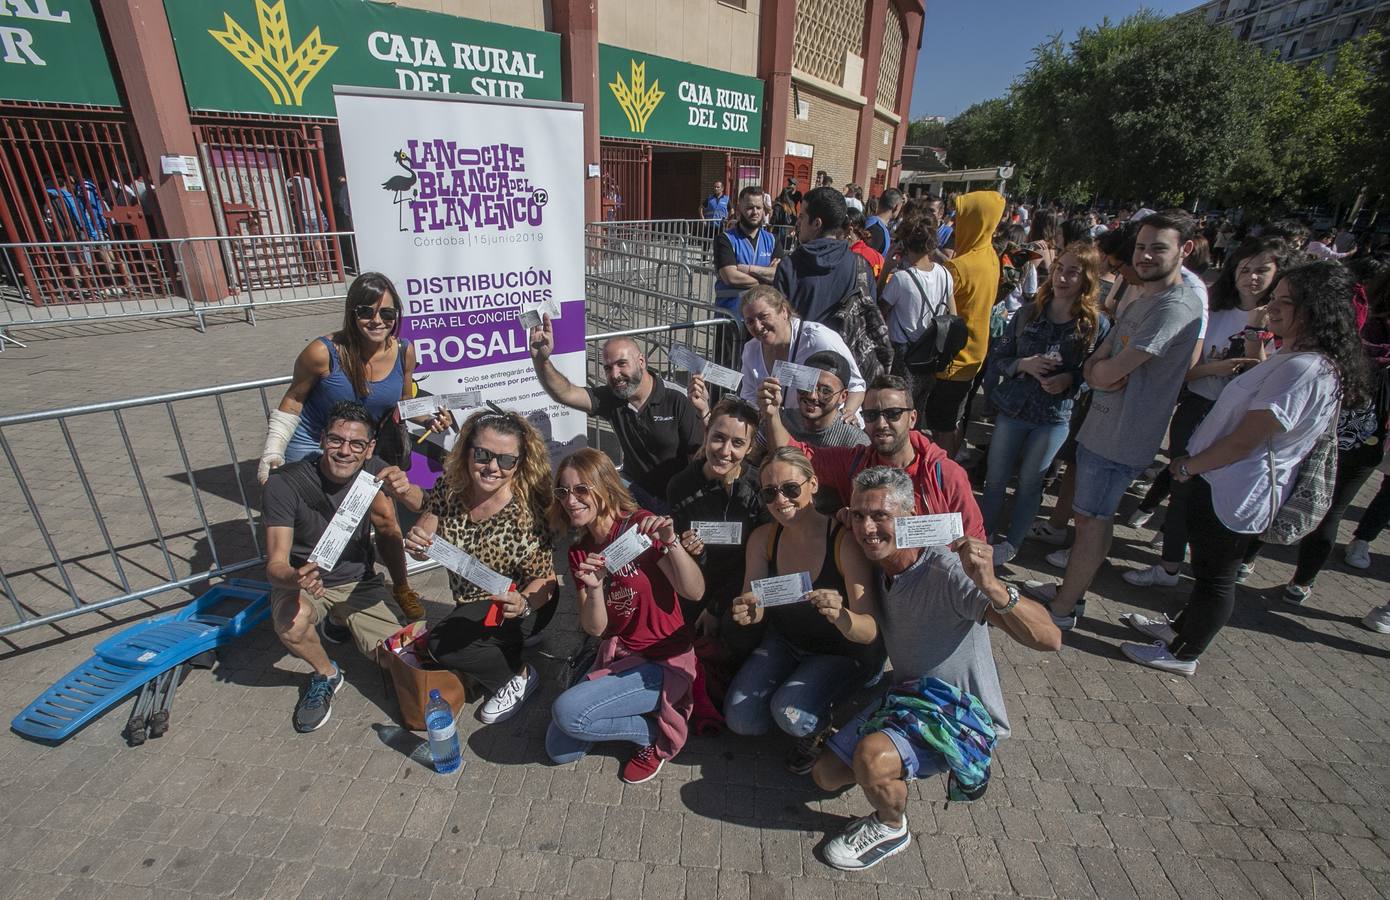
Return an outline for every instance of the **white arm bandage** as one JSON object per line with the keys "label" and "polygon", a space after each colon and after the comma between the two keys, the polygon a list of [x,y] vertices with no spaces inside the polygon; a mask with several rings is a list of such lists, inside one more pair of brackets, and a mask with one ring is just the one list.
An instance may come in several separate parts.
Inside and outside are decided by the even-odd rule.
{"label": "white arm bandage", "polygon": [[274,409],[270,414],[266,439],[257,472],[258,481],[262,486],[266,483],[272,469],[284,464],[284,453],[300,421],[300,416]]}

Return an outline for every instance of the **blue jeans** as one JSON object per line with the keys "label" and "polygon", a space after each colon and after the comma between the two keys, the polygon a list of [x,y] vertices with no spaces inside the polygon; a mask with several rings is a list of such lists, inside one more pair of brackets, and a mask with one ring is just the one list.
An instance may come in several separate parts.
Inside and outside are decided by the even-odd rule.
{"label": "blue jeans", "polygon": [[769,627],[760,645],[746,660],[732,681],[725,701],[724,712],[727,726],[732,732],[743,735],[763,735],[775,724],[784,732],[798,738],[817,733],[827,721],[827,715],[834,702],[854,692],[877,672],[867,671],[858,660],[842,656],[807,653],[796,648],[773,628]]}
{"label": "blue jeans", "polygon": [[1005,539],[1016,548],[1020,547],[1040,506],[1045,475],[1068,434],[1068,423],[1036,424],[998,414],[989,449],[987,475],[981,508],[987,535],[993,536],[998,527],[1006,488],[1012,476],[1017,472],[1018,482],[1011,521]]}
{"label": "blue jeans", "polygon": [[1131,466],[1111,460],[1089,450],[1078,442],[1076,455],[1077,471],[1073,509],[1075,513],[1092,518],[1107,520],[1113,518],[1123,497],[1130,485],[1145,469],[1147,465]]}
{"label": "blue jeans", "polygon": [[654,743],[655,720],[644,715],[657,709],[664,680],[664,670],[657,663],[646,663],[621,673],[579,682],[558,696],[552,708],[552,721],[546,735],[546,751],[554,763],[562,764],[581,759],[596,741],[623,740],[644,746]]}

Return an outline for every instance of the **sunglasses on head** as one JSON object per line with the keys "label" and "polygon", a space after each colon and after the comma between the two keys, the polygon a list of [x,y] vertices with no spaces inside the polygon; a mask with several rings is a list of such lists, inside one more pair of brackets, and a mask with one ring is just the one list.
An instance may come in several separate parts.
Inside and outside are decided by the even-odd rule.
{"label": "sunglasses on head", "polygon": [[593,492],[592,488],[587,484],[579,483],[572,487],[560,486],[556,486],[553,491],[555,498],[562,501],[572,494],[580,498],[588,498]]}
{"label": "sunglasses on head", "polygon": [[762,487],[759,491],[759,496],[766,505],[774,502],[779,494],[783,495],[790,500],[795,500],[799,498],[802,492],[802,486],[808,483],[810,478],[799,482],[785,482],[780,485],[771,485]]}
{"label": "sunglasses on head", "polygon": [[378,307],[373,304],[364,304],[355,306],[354,311],[356,319],[363,321],[369,321],[378,315],[384,323],[393,323],[398,317],[398,311],[394,306]]}
{"label": "sunglasses on head", "polygon": [[514,454],[496,453],[481,447],[472,447],[472,456],[474,461],[484,465],[495,460],[499,469],[509,471],[515,468],[519,460],[518,456]]}
{"label": "sunglasses on head", "polygon": [[890,423],[895,423],[905,414],[912,411],[911,408],[899,407],[893,408],[874,409],[866,408],[860,410],[866,422],[871,423],[877,422],[881,418],[885,419]]}

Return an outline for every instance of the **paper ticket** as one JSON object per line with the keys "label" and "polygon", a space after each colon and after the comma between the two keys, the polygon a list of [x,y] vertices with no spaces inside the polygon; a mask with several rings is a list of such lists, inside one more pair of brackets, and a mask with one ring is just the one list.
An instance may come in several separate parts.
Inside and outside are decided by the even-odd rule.
{"label": "paper ticket", "polygon": [[937,514],[895,518],[896,548],[901,549],[948,545],[964,535],[961,513],[953,513]]}
{"label": "paper ticket", "polygon": [[653,545],[651,538],[639,531],[634,527],[626,531],[604,549],[605,566],[610,573],[616,573],[634,560]]}
{"label": "paper ticket", "polygon": [[673,367],[701,375],[707,383],[717,385],[731,391],[737,391],[743,377],[741,372],[710,362],[697,355],[685,344],[673,344],[668,355]]}
{"label": "paper ticket", "polygon": [[553,298],[542,302],[524,304],[521,309],[520,323],[523,329],[529,331],[543,324],[542,315],[548,315],[553,321],[561,317],[560,304]]}
{"label": "paper ticket", "polygon": [[758,600],[760,606],[767,607],[783,605],[800,602],[812,588],[812,582],[809,572],[803,572],[755,580],[751,582],[751,588]]}
{"label": "paper ticket", "polygon": [[444,539],[436,536],[433,542],[426,550],[426,555],[438,562],[443,567],[455,573],[490,595],[506,594],[512,587],[512,579],[491,569],[476,558]]}
{"label": "paper ticket", "polygon": [[742,522],[708,521],[692,521],[691,527],[706,545],[732,545],[737,546],[742,544]]}
{"label": "paper ticket", "polygon": [[820,370],[815,368],[785,361],[777,361],[774,366],[772,374],[778,380],[784,391],[799,390],[811,392],[815,390],[819,382]]}
{"label": "paper ticket", "polygon": [[474,408],[481,405],[482,400],[480,391],[460,392],[417,397],[397,402],[401,418],[414,418],[433,415],[439,409],[453,410]]}
{"label": "paper ticket", "polygon": [[316,563],[321,571],[328,572],[334,568],[370,506],[382,484],[366,471],[359,471],[358,475],[308,558],[310,562]]}

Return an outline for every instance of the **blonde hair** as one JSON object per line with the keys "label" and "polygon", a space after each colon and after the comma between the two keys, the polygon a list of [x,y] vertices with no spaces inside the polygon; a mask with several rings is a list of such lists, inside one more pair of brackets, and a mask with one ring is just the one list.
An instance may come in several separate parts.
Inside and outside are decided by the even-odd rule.
{"label": "blonde hair", "polygon": [[739,301],[739,313],[741,317],[745,315],[748,306],[752,303],[759,300],[765,301],[775,312],[784,312],[790,317],[795,316],[795,312],[786,296],[778,289],[770,285],[760,284],[750,288],[741,295]]}
{"label": "blonde hair", "polygon": [[803,451],[797,447],[785,446],[775,450],[764,459],[761,465],[760,473],[767,473],[774,464],[782,463],[792,467],[802,474],[808,480],[815,478],[815,472],[812,464]]}
{"label": "blonde hair", "polygon": [[484,409],[473,412],[461,425],[458,437],[444,464],[444,479],[450,493],[461,492],[470,483],[469,456],[474,435],[484,429],[517,439],[519,459],[512,482],[512,490],[534,525],[546,522],[551,474],[548,454],[542,437],[532,424],[515,411],[500,412]]}
{"label": "blonde hair", "polygon": [[[1061,268],[1061,260],[1067,256],[1074,256],[1080,264],[1082,271],[1081,288],[1072,305],[1071,315],[1078,320],[1078,333],[1088,345],[1097,333],[1099,316],[1098,299],[1101,285],[1099,272],[1100,266],[1100,253],[1094,245],[1074,242],[1057,254],[1052,267],[1053,274]],[[1044,317],[1053,292],[1051,275],[1037,290],[1034,302],[1033,320]]]}
{"label": "blonde hair", "polygon": [[[606,454],[591,448],[584,448],[574,452],[561,461],[555,470],[556,484],[561,473],[568,469],[576,472],[582,482],[591,488],[591,499],[597,518],[621,518],[637,511],[639,505],[624,485],[610,458]],[[558,498],[552,498],[548,512],[549,523],[558,534],[571,530],[564,506]]]}

